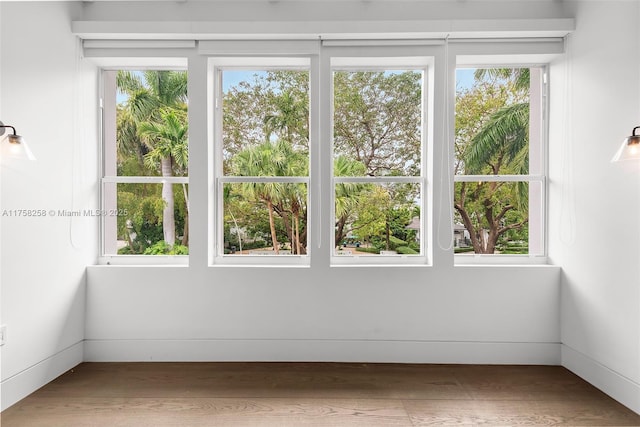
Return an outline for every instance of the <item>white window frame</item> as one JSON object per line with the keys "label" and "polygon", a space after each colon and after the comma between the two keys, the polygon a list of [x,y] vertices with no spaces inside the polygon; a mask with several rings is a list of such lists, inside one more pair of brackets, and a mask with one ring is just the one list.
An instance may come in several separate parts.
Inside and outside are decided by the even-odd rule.
{"label": "white window frame", "polygon": [[[433,46],[402,46],[402,42],[398,42],[396,46],[340,46],[333,43],[327,48],[327,55],[322,57],[327,61],[330,80],[330,115],[328,120],[323,120],[331,127],[323,134],[331,135],[330,154],[329,200],[330,224],[326,231],[330,236],[330,265],[335,266],[378,266],[401,265],[428,265],[429,261],[428,252],[430,247],[429,226],[432,217],[430,209],[432,197],[430,193],[431,160],[428,155],[433,141],[433,108],[435,88],[434,81],[434,66],[436,53]],[[422,71],[422,94],[420,176],[366,177],[335,177],[333,169],[333,134],[334,100],[333,75],[334,71],[381,71],[394,69]],[[414,183],[420,185],[420,229],[419,233],[420,251],[419,255],[409,255],[395,254],[391,255],[343,256],[335,254],[335,186],[340,183],[369,183],[373,184]]]}
{"label": "white window frame", "polygon": [[[209,134],[212,155],[210,159],[209,193],[210,197],[209,210],[210,225],[209,242],[210,264],[217,265],[233,265],[246,266],[250,265],[271,266],[309,266],[311,262],[312,245],[315,237],[311,231],[318,219],[312,206],[312,192],[311,177],[314,160],[314,146],[317,142],[310,127],[318,125],[314,122],[314,106],[317,96],[310,82],[309,105],[310,114],[309,157],[309,175],[305,177],[284,176],[264,177],[236,176],[224,176],[223,171],[223,135],[222,122],[223,106],[222,73],[227,70],[259,71],[272,70],[304,70],[309,72],[309,79],[315,73],[311,70],[317,62],[311,55],[283,55],[263,56],[249,54],[245,56],[231,57],[214,57],[209,59],[208,74],[208,94],[212,94],[208,103],[209,117],[213,117],[213,121],[210,125]],[[222,218],[224,218],[223,185],[229,183],[246,183],[255,182],[302,183],[307,185],[307,253],[303,255],[224,255],[224,226]],[[222,43],[223,48],[228,44]]]}
{"label": "white window frame", "polygon": [[[120,183],[143,184],[161,184],[168,182],[175,184],[189,184],[189,176],[179,177],[145,176],[120,176],[109,172],[116,171],[115,158],[106,152],[111,144],[115,144],[115,122],[106,116],[116,110],[116,91],[115,82],[105,78],[105,72],[114,73],[120,70],[142,71],[151,70],[187,71],[186,59],[180,58],[127,58],[111,59],[101,62],[108,63],[100,71],[100,135],[101,139],[100,162],[100,211],[108,213],[118,208],[115,200],[107,200],[114,196],[106,189],[107,185]],[[189,255],[123,255],[115,253],[107,253],[107,235],[116,232],[117,218],[113,215],[100,215],[100,256],[97,262],[102,265],[189,265]]]}
{"label": "white window frame", "polygon": [[[442,244],[453,240],[453,207],[443,203],[454,186],[454,177],[446,164],[453,165],[453,148],[455,93],[455,71],[457,66],[544,66],[565,52],[562,38],[494,39],[446,39],[438,35],[435,39],[397,40],[354,39],[316,40],[208,40],[176,46],[154,41],[153,49],[123,41],[106,46],[84,47],[84,55],[106,70],[131,69],[188,69],[190,93],[198,94],[189,113],[190,134],[198,134],[197,151],[203,156],[206,144],[207,161],[190,162],[199,177],[193,184],[194,192],[190,196],[191,205],[197,207],[190,224],[193,234],[206,235],[208,239],[198,238],[198,245],[190,245],[190,256],[104,255],[104,224],[102,224],[99,264],[188,264],[190,260],[210,266],[246,265],[286,267],[327,267],[392,265],[453,267],[469,264],[499,265],[504,264],[547,264],[546,233],[548,173],[547,144],[548,120],[542,128],[544,172],[542,176],[544,192],[542,211],[544,256],[518,255],[514,256],[486,255],[462,256],[453,254],[453,248]],[[212,68],[224,57],[245,69],[240,60],[247,58],[310,58],[310,121],[316,124],[310,128],[310,169],[308,179],[308,255],[301,261],[292,261],[300,256],[279,256],[280,261],[258,257],[242,262],[224,260],[215,257],[217,204],[219,190],[215,175],[213,122],[207,118],[213,108],[214,82]],[[331,86],[331,57],[391,57],[430,57],[427,85],[423,90],[432,96],[427,105],[434,106],[426,114],[429,127],[423,135],[422,189],[422,241],[425,245],[421,253],[427,258],[418,260],[413,256],[401,262],[401,257],[370,257],[366,260],[344,263],[333,256],[334,202],[334,187],[332,145],[332,101],[329,91],[319,89]],[[101,187],[114,178],[102,173],[100,177]],[[105,207],[101,193],[101,210]],[[544,104],[546,116],[548,98]]]}
{"label": "white window frame", "polygon": [[[464,41],[452,44],[452,59],[450,75],[455,83],[455,69],[462,68],[537,68],[541,69],[538,105],[539,110],[537,115],[540,120],[535,143],[530,142],[530,147],[537,146],[536,153],[530,152],[530,165],[535,164],[536,173],[525,175],[452,175],[453,185],[457,182],[527,182],[540,187],[539,203],[533,203],[529,199],[529,212],[530,218],[533,211],[537,210],[535,227],[529,224],[529,248],[533,235],[538,241],[532,246],[539,249],[534,253],[526,254],[454,254],[454,266],[473,265],[539,265],[548,263],[547,248],[548,151],[549,95],[549,80],[548,64],[559,54],[563,52],[563,42],[556,39],[546,40],[530,40],[505,42],[495,41],[483,42]],[[450,131],[453,136],[455,124],[450,122]],[[455,99],[455,85],[450,99]],[[534,163],[534,155],[538,164]],[[530,136],[533,131],[530,126]],[[528,191],[532,191],[531,184]]]}

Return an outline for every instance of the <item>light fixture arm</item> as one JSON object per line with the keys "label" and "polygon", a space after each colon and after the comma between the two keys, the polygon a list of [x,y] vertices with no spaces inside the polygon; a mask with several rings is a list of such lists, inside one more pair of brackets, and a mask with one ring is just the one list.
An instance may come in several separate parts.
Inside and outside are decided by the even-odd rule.
{"label": "light fixture arm", "polygon": [[13,135],[15,135],[17,136],[16,128],[10,125],[4,125],[1,121],[0,124],[0,136],[4,135],[5,131],[5,128],[9,128],[13,131]]}
{"label": "light fixture arm", "polygon": [[8,135],[5,141],[0,142],[0,158],[7,158],[22,159],[35,160],[35,156],[32,154],[22,136],[18,135],[14,126],[6,125],[0,121],[0,136],[4,135],[7,129],[11,129],[12,132]]}

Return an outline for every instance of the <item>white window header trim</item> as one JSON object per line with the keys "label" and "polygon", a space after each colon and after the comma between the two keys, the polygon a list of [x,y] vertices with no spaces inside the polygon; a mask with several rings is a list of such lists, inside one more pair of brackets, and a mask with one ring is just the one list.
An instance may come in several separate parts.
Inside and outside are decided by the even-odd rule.
{"label": "white window header trim", "polygon": [[562,37],[575,30],[575,20],[571,18],[551,18],[547,19],[488,19],[398,20],[346,21],[168,21],[72,21],[72,33],[84,39],[91,39],[186,40],[245,40],[249,39],[282,40],[290,39],[311,40],[378,39],[426,39],[465,38]]}

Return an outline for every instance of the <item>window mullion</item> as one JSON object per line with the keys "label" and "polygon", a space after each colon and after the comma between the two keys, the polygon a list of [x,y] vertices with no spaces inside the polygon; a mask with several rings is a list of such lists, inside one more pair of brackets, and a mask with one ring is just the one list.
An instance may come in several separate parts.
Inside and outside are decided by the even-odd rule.
{"label": "window mullion", "polygon": [[542,175],[454,175],[454,182],[544,182],[544,176]]}
{"label": "window mullion", "polygon": [[311,113],[310,117],[311,125],[310,134],[312,138],[311,151],[311,193],[310,203],[311,219],[315,218],[313,225],[314,235],[311,262],[312,268],[328,268],[330,262],[331,244],[334,221],[332,182],[331,178],[333,173],[332,162],[332,75],[330,61],[330,57],[325,50],[321,50],[319,56],[313,58],[310,77],[311,87]]}
{"label": "window mullion", "polygon": [[171,183],[176,184],[188,183],[190,178],[186,177],[179,177],[171,176],[173,177],[151,176],[106,176],[102,178],[102,183],[128,183],[151,184]]}

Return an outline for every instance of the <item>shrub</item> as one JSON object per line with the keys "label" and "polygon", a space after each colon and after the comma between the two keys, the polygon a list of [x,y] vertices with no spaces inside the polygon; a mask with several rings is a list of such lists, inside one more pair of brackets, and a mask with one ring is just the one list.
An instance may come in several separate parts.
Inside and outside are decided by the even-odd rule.
{"label": "shrub", "polygon": [[144,250],[144,255],[188,255],[189,252],[188,247],[182,245],[176,244],[171,248],[165,241],[158,241],[158,242],[149,247]]}
{"label": "shrub", "polygon": [[407,246],[400,246],[395,249],[398,254],[420,254],[417,251]]}
{"label": "shrub", "polygon": [[454,249],[454,253],[462,253],[473,252],[475,248],[471,247],[457,247]]}
{"label": "shrub", "polygon": [[379,254],[379,252],[380,250],[374,247],[372,248],[361,247],[357,248],[357,251],[362,252],[377,254]]}

